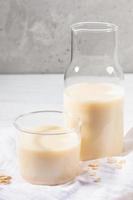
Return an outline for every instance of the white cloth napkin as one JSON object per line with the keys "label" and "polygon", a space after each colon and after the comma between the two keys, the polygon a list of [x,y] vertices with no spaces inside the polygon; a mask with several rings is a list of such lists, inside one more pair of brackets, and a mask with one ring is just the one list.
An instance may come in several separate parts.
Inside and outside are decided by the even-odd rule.
{"label": "white cloth napkin", "polygon": [[10,127],[6,128],[1,128],[0,131],[0,171],[4,171],[8,175],[12,175],[13,179],[12,183],[8,185],[0,185],[0,200],[133,200],[133,128],[127,134],[124,141],[125,143],[125,151],[123,156],[117,157],[117,159],[124,159],[125,163],[122,169],[116,169],[113,164],[109,164],[106,158],[99,160],[100,166],[98,172],[98,176],[102,178],[100,182],[94,182],[94,177],[90,176],[88,172],[78,177],[73,183],[60,186],[37,186],[29,184],[22,180],[19,174],[16,162],[16,146],[14,130]]}

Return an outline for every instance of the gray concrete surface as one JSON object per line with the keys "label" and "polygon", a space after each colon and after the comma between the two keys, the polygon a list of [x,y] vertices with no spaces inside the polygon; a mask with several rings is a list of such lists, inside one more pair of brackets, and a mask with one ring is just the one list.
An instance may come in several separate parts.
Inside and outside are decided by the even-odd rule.
{"label": "gray concrete surface", "polygon": [[69,28],[70,24],[81,21],[105,21],[114,23],[118,25],[120,29],[119,34],[119,56],[121,64],[125,72],[133,72],[133,0],[0,0],[0,73],[62,73],[69,63],[70,59],[70,32]]}

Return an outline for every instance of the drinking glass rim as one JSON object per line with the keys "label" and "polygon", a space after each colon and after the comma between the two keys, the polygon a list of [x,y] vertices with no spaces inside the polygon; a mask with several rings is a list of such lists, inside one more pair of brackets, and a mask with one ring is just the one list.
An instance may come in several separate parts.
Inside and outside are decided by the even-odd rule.
{"label": "drinking glass rim", "polygon": [[[91,22],[83,22],[85,21],[81,22],[75,23],[71,25],[71,29],[74,31],[94,31],[99,32],[104,31],[111,32],[116,31],[118,30],[118,26],[115,24],[108,22],[95,22],[97,21]],[[88,28],[90,27],[84,27],[84,25],[93,25],[91,24],[98,25],[102,25],[106,27],[101,28],[103,27],[91,28],[93,27]]]}
{"label": "drinking glass rim", "polygon": [[[17,121],[22,118],[28,116],[33,115],[39,113],[55,113],[62,114],[66,113],[67,115],[67,113],[62,111],[56,110],[42,110],[38,111],[35,111],[29,112],[22,114],[21,114],[15,118],[14,122],[13,123],[14,127],[18,130],[25,133],[30,134],[34,134],[46,136],[59,135],[69,134],[75,131],[77,132],[77,128],[72,128],[64,129],[64,131],[60,130],[53,130],[55,131],[48,133],[50,132],[45,131],[42,133],[41,133],[34,131],[26,130],[22,127],[18,125]],[[78,121],[79,119],[79,129],[80,127],[80,118],[75,116],[76,115],[71,115],[74,116]]]}

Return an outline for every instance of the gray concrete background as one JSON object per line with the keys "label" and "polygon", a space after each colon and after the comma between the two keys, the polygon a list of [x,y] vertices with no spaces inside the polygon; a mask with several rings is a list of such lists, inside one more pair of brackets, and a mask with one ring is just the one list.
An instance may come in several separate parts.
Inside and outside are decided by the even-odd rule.
{"label": "gray concrete background", "polygon": [[120,29],[119,34],[119,54],[120,62],[125,72],[133,72],[133,0],[0,0],[0,73],[62,73],[67,66],[70,60],[70,32],[69,28],[70,24],[81,21],[105,21],[114,23],[118,25]]}

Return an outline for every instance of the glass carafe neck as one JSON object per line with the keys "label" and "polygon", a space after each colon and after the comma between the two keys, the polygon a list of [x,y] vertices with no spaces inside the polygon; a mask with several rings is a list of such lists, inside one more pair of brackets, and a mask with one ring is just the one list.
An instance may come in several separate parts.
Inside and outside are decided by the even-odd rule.
{"label": "glass carafe neck", "polygon": [[65,78],[65,84],[68,85],[83,82],[91,82],[95,83],[108,82],[117,84],[121,84],[123,79],[124,78],[122,69],[119,64],[118,60],[117,51],[117,36],[118,28],[116,25],[108,23],[98,22],[83,22],[72,25],[71,30],[71,61],[70,65],[66,71],[64,78]]}
{"label": "glass carafe neck", "polygon": [[103,64],[106,62],[106,64],[112,64],[117,61],[117,31],[118,29],[116,25],[108,23],[94,22],[81,22],[83,23],[78,23],[72,26],[71,32],[72,36],[72,42],[71,47],[72,45],[71,54],[71,61],[77,62],[81,65],[87,62],[91,63],[95,65],[97,62]]}

